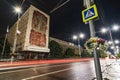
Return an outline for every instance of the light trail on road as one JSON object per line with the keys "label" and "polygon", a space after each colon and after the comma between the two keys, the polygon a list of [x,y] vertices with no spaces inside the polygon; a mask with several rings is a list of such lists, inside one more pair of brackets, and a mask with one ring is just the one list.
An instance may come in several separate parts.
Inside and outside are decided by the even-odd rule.
{"label": "light trail on road", "polygon": [[[87,61],[89,60],[85,61],[79,62],[66,63],[60,64],[62,63],[53,64],[39,65],[35,65],[29,66],[27,69],[27,67],[24,69],[19,69],[19,68],[14,70],[13,68],[11,71],[7,71],[7,70],[3,72],[0,72],[0,80],[93,80],[91,79],[95,78],[94,61],[92,60]],[[101,62],[101,66],[102,70],[103,78],[107,78],[111,80],[119,80],[120,78],[119,74],[120,74],[119,68],[117,67],[120,67],[120,63],[119,59],[118,61],[111,59],[105,60],[107,59],[103,59],[99,62]]]}
{"label": "light trail on road", "polygon": [[[77,80],[72,78],[72,77],[76,78],[75,77],[79,78],[81,77],[82,79],[82,76],[86,76],[86,74],[89,75],[87,74],[92,74],[95,72],[90,70],[92,70],[91,63],[91,61],[85,61],[83,62],[67,63],[63,64],[49,65],[42,66],[38,66],[26,69],[24,69],[9,71],[0,73],[0,79],[3,80],[19,80],[30,79],[34,77],[35,80],[47,80],[51,79],[49,80],[55,80],[52,78],[54,78],[58,76],[60,78],[61,75],[61,79],[62,80],[70,80],[69,77],[66,76],[71,76],[70,78],[74,80]],[[48,79],[46,79],[44,78],[48,78],[50,76],[52,75],[55,76]],[[58,79],[54,79],[56,80],[60,80]],[[65,77],[65,79],[63,78],[62,77]],[[92,75],[91,78],[93,77]],[[39,78],[40,75],[40,79]]]}

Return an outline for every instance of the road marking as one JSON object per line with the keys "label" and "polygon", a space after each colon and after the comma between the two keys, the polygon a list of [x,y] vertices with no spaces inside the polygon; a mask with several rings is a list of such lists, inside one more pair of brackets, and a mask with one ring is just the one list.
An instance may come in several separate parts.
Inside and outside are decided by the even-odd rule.
{"label": "road marking", "polygon": [[[28,69],[18,70],[10,71],[4,72],[0,72],[0,74],[10,73],[22,71],[29,70],[36,67],[37,66],[33,66],[32,64],[32,67]],[[38,68],[36,69],[38,69],[42,67],[54,67],[66,65],[70,65],[70,63],[67,64],[55,65],[50,66],[52,65],[48,66],[41,66]],[[19,68],[21,68],[20,66]]]}
{"label": "road marking", "polygon": [[57,73],[66,71],[72,69],[70,68],[66,69],[65,69],[52,72],[47,73],[40,75],[34,76],[27,78],[21,79],[23,80],[27,80],[36,78],[48,75]]}
{"label": "road marking", "polygon": [[9,70],[14,69],[12,70],[17,69],[22,68],[20,69],[24,68],[22,69],[27,68],[37,67],[41,67],[49,64],[43,64],[42,66],[38,65],[35,65],[23,66],[12,67],[0,68],[0,71],[5,70]]}

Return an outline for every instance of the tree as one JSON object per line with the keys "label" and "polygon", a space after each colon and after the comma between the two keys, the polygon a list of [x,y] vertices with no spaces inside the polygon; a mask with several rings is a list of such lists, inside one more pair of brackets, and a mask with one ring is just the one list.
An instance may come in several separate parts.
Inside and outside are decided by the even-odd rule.
{"label": "tree", "polygon": [[75,50],[71,48],[67,48],[64,55],[66,57],[74,57],[75,56],[74,51]]}
{"label": "tree", "polygon": [[101,58],[105,58],[107,55],[107,54],[104,50],[100,50],[99,54]]}
{"label": "tree", "polygon": [[49,44],[50,52],[50,56],[54,58],[61,58],[63,55],[63,49],[61,45],[58,45],[60,44],[55,41],[53,39],[52,42],[51,40]]}
{"label": "tree", "polygon": [[88,57],[93,57],[93,53],[89,52],[87,51],[89,50],[84,49],[81,54],[81,57],[85,58]]}
{"label": "tree", "polygon": [[119,54],[118,52],[117,57],[120,58],[120,53]]}

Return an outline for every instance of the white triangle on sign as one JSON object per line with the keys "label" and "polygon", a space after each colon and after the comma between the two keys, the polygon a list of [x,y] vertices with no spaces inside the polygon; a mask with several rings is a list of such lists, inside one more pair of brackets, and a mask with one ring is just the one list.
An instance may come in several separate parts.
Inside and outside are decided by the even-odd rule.
{"label": "white triangle on sign", "polygon": [[88,10],[86,15],[85,18],[87,18],[93,16],[94,14],[92,11]]}

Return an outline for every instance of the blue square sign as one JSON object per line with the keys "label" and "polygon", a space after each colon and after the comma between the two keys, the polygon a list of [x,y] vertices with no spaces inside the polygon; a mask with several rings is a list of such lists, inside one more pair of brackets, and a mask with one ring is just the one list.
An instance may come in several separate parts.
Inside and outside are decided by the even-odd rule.
{"label": "blue square sign", "polygon": [[96,10],[96,5],[94,5],[89,8],[82,11],[83,22],[86,22],[97,17],[98,17],[97,8]]}

